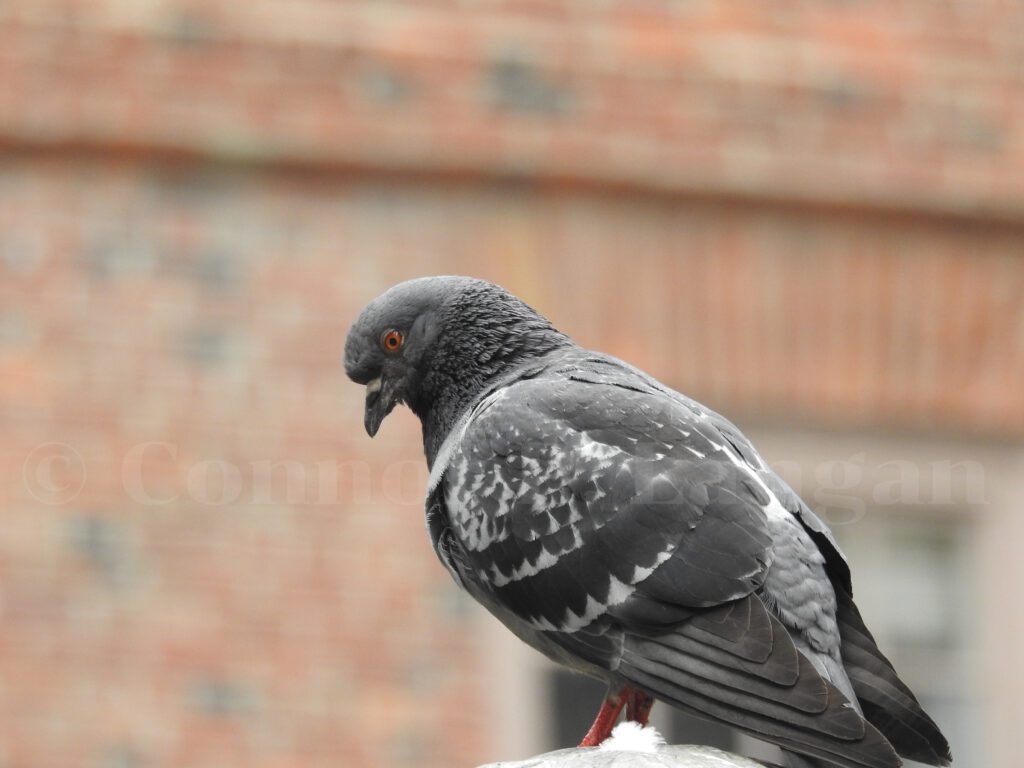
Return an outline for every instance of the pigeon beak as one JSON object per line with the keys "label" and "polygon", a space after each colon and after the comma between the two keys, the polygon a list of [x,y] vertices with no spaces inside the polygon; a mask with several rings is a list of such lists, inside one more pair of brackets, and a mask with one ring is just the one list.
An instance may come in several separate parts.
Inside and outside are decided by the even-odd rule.
{"label": "pigeon beak", "polygon": [[371,438],[375,436],[385,418],[393,409],[398,401],[394,385],[381,375],[369,382],[366,386],[366,394],[364,418],[364,424],[366,431]]}

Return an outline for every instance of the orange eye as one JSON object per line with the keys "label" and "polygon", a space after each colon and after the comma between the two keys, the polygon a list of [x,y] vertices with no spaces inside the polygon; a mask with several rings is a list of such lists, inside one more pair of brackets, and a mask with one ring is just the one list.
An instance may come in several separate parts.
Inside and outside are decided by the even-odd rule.
{"label": "orange eye", "polygon": [[404,336],[400,331],[394,330],[388,330],[382,337],[381,343],[385,350],[392,352],[398,351],[401,347],[404,341]]}

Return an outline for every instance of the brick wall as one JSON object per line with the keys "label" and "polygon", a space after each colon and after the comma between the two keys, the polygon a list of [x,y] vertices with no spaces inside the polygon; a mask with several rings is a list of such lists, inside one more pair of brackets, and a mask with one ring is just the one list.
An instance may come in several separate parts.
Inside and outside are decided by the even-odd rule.
{"label": "brick wall", "polygon": [[802,2],[770,7],[758,2],[552,2],[548,1],[339,3],[320,0],[120,3],[65,0],[12,0],[0,7],[0,136],[8,143],[36,146],[117,146],[143,150],[358,168],[401,168],[444,173],[500,173],[664,188],[862,202],[1020,217],[1024,182],[1024,9],[1017,3],[988,0],[947,2]]}
{"label": "brick wall", "polygon": [[395,281],[423,273],[477,273],[513,288],[583,343],[618,353],[746,424],[808,424],[846,430],[897,430],[1019,441],[1024,431],[1024,248],[1020,9],[1009,3],[801,3],[763,12],[758,5],[536,2],[364,4],[299,2],[7,2],[0,6],[0,713],[0,766],[361,765],[471,765],[495,757],[489,647],[477,644],[478,610],[459,597],[430,552],[422,526],[420,438],[411,415],[396,413],[375,442],[361,433],[361,394],[339,371],[346,326],[365,301]]}

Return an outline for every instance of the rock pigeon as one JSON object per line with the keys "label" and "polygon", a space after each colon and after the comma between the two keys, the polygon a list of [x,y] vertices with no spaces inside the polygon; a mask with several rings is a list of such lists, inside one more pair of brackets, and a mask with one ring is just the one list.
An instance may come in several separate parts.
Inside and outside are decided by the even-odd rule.
{"label": "rock pigeon", "polygon": [[395,405],[404,402],[420,418],[429,476],[425,500],[426,524],[436,554],[453,579],[525,642],[563,665],[608,683],[607,696],[581,746],[595,746],[607,738],[623,710],[627,719],[645,725],[654,699],[780,745],[790,765],[892,768],[904,757],[939,766],[952,760],[946,740],[877,646],[853,602],[849,566],[828,528],[765,462],[741,432],[723,417],[614,357],[582,348],[527,304],[493,283],[466,277],[428,277],[397,284],[365,307],[349,331],[344,354],[346,374],[365,389],[365,429],[372,438]]}

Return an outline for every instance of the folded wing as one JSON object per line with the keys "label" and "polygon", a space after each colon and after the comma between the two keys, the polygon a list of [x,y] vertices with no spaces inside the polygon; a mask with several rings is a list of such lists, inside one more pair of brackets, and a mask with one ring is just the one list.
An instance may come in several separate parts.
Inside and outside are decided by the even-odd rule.
{"label": "folded wing", "polygon": [[770,499],[758,477],[708,415],[625,371],[613,376],[571,372],[519,382],[493,395],[472,414],[445,472],[443,490],[448,523],[459,546],[461,567],[482,594],[551,642],[681,708],[723,721],[789,749],[844,765],[886,768],[900,764],[890,745],[799,652],[782,623],[768,611],[758,594],[774,558],[767,517]]}

